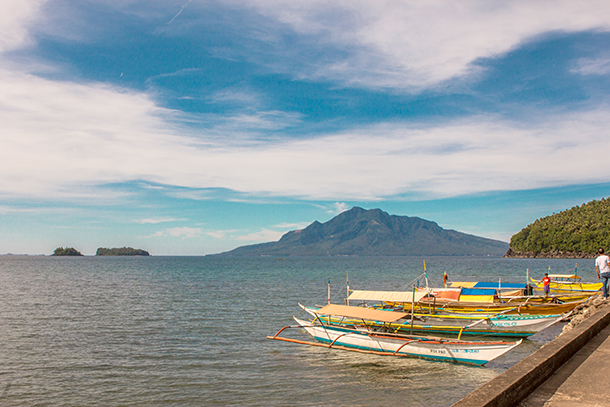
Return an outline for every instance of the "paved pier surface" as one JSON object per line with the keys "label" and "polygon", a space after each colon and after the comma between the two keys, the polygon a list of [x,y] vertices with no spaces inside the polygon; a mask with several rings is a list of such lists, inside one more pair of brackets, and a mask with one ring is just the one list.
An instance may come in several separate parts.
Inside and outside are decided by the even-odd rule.
{"label": "paved pier surface", "polygon": [[587,407],[610,406],[610,325],[592,339],[529,396],[519,404],[519,407],[565,407],[572,406]]}
{"label": "paved pier surface", "polygon": [[514,366],[474,391],[452,406],[456,407],[563,407],[570,406],[595,407],[610,406],[610,306],[602,306],[597,312],[568,332],[563,334]]}

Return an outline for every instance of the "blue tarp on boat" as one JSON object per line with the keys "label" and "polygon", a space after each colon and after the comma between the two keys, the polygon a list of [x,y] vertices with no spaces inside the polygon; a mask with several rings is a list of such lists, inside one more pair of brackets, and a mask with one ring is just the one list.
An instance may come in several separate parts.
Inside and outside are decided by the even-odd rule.
{"label": "blue tarp on boat", "polygon": [[496,294],[496,290],[492,289],[470,288],[462,288],[461,291],[461,295],[484,296],[488,295],[489,296],[493,296]]}

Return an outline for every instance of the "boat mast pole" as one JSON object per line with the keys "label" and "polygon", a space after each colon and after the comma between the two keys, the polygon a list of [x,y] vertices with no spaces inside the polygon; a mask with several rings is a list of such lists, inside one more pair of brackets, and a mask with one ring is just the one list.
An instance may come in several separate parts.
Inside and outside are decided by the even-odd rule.
{"label": "boat mast pole", "polygon": [[427,292],[429,292],[429,288],[427,272],[426,267],[425,260],[423,261],[424,269],[424,275],[426,284],[426,288]]}
{"label": "boat mast pole", "polygon": [[498,298],[500,301],[501,297],[501,277],[499,277],[498,295]]}
{"label": "boat mast pole", "polygon": [[427,271],[426,267],[425,260],[423,260],[424,270],[424,274],[426,285],[426,291],[428,299],[428,302],[429,314],[431,314],[430,295],[430,291],[428,282]]}
{"label": "boat mast pole", "polygon": [[348,272],[346,272],[346,290],[347,294],[346,301],[346,305],[349,306],[349,294],[350,296],[349,281]]}
{"label": "boat mast pole", "polygon": [[331,302],[331,293],[330,278],[328,281],[328,304],[332,303]]}
{"label": "boat mast pole", "polygon": [[412,293],[411,310],[411,334],[413,333],[414,315],[414,305],[415,289],[415,285],[413,285]]}

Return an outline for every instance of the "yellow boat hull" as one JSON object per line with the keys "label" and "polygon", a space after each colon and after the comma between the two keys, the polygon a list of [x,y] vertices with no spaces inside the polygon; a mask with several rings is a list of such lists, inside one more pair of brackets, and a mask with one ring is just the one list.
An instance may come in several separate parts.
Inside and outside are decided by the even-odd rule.
{"label": "yellow boat hull", "polygon": [[[602,282],[596,283],[590,283],[568,282],[564,282],[550,281],[550,287],[551,291],[576,292],[595,292],[601,290],[602,286]],[[541,290],[543,289],[543,284],[531,278],[530,278],[537,288]]]}
{"label": "yellow boat hull", "polygon": [[482,313],[493,314],[498,313],[515,314],[538,315],[562,314],[570,311],[583,302],[583,300],[564,303],[504,303],[474,303],[452,302],[432,304],[422,303],[417,304],[420,312],[426,312],[430,307],[432,312],[471,313]]}

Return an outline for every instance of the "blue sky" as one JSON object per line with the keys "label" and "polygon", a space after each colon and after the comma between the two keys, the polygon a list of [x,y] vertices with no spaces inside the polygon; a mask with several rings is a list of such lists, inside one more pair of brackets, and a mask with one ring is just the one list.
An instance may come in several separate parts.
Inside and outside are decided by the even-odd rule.
{"label": "blue sky", "polygon": [[325,222],[353,205],[432,220],[442,227],[505,241],[535,219],[610,195],[607,158],[610,144],[610,3],[589,0],[586,7],[574,1],[336,1],[263,1],[249,0],[113,1],[4,0],[0,6],[0,253],[50,254],[58,246],[71,246],[92,255],[98,247],[133,246],[161,255],[199,255],[222,252],[243,245],[276,240],[287,231],[301,228],[316,220]]}

